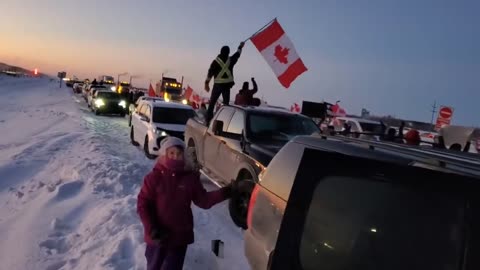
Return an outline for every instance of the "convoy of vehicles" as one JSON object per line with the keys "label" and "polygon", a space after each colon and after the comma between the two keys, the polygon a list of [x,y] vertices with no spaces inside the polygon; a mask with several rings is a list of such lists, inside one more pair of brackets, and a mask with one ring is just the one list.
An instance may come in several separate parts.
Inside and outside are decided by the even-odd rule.
{"label": "convoy of vehicles", "polygon": [[186,105],[189,102],[185,98],[183,88],[183,76],[181,82],[178,82],[177,79],[162,76],[162,78],[156,85],[155,91],[158,97],[163,97],[166,102],[171,102],[169,101],[181,103]]}
{"label": "convoy of vehicles", "polygon": [[[308,135],[320,133],[318,126],[308,117],[281,109],[266,107],[254,107],[224,106],[216,114],[208,127],[202,122],[197,119],[190,119],[185,130],[185,141],[187,146],[205,175],[220,185],[225,185],[233,181],[258,181],[258,176],[264,169],[279,150],[290,140],[298,135]],[[246,209],[238,206],[242,203],[230,202],[230,213],[234,222],[241,227],[246,227]],[[244,207],[249,197],[248,191],[241,199]]]}
{"label": "convoy of vehicles", "polygon": [[106,75],[102,75],[100,76],[99,76],[97,80],[99,84],[100,83],[101,83],[113,85],[115,84],[115,80],[113,76]]}
{"label": "convoy of vehicles", "polygon": [[478,154],[447,150],[452,145],[459,142],[461,149],[473,149],[472,129],[450,126],[439,131],[447,149],[418,146],[408,146],[392,142],[380,142],[377,138],[383,127],[380,122],[348,117],[335,117],[336,122],[331,123],[336,131],[342,131],[345,123],[351,126],[351,132],[360,136],[327,136],[322,134],[318,126],[311,118],[276,107],[224,106],[219,109],[208,126],[190,106],[171,101],[174,95],[164,91],[163,97],[141,97],[128,108],[121,95],[105,85],[76,85],[74,90],[80,88],[95,114],[129,114],[130,138],[132,144],[141,147],[148,158],[156,158],[162,140],[167,136],[174,136],[184,140],[195,164],[203,174],[219,186],[234,183],[233,193],[229,203],[229,213],[235,225],[245,230],[244,245],[245,255],[252,269],[454,269],[478,269],[477,251],[479,220],[480,160]]}
{"label": "convoy of vehicles", "polygon": [[184,139],[185,126],[188,120],[196,115],[194,111],[190,106],[155,99],[145,99],[140,101],[132,115],[130,132],[131,144],[143,147],[146,157],[154,159],[157,156],[161,141],[168,136],[172,136]]}

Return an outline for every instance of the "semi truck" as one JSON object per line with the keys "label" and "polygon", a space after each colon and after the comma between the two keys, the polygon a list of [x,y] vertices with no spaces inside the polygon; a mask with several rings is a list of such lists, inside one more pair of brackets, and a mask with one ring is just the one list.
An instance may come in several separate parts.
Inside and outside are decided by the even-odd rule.
{"label": "semi truck", "polygon": [[180,82],[175,78],[166,77],[162,76],[162,79],[156,83],[156,87],[155,91],[157,96],[163,97],[166,102],[176,102],[184,104],[189,104],[184,95],[183,84],[183,75]]}

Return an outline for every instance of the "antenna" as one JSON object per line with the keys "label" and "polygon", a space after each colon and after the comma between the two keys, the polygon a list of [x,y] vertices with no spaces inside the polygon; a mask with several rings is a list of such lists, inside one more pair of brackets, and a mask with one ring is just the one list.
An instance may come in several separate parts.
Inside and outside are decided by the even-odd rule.
{"label": "antenna", "polygon": [[432,111],[431,120],[431,126],[433,126],[434,120],[435,115],[437,107],[436,101],[435,100],[433,106],[432,104],[432,109],[431,113]]}

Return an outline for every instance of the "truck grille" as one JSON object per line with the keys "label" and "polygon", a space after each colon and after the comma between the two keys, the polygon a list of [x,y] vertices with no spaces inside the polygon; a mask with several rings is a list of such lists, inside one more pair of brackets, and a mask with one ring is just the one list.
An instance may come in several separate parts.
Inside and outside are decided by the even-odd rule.
{"label": "truck grille", "polygon": [[[178,138],[182,140],[183,142],[184,138],[184,132],[172,131],[165,130],[166,133],[170,136]],[[157,139],[157,146],[160,147],[160,145],[161,141],[166,137],[160,137],[158,138]]]}

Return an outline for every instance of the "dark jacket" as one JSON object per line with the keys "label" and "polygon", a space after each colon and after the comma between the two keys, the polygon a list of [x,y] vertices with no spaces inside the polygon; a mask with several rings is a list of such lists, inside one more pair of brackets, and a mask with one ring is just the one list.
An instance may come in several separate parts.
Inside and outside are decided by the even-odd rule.
{"label": "dark jacket", "polygon": [[152,171],[145,177],[143,185],[138,196],[137,207],[137,211],[140,217],[144,227],[144,239],[147,244],[154,244],[150,236],[153,229],[160,230],[166,232],[167,236],[166,240],[161,244],[168,246],[184,246],[194,242],[193,221],[193,217],[191,207],[192,202],[200,208],[207,209],[227,198],[227,191],[225,187],[221,189],[209,192],[205,190],[200,181],[200,174],[189,171],[178,172],[174,172],[164,167],[161,163],[157,163]]}
{"label": "dark jacket", "polygon": [[[208,71],[207,78],[211,78],[213,77],[215,78],[221,70],[221,68],[219,64],[214,60],[213,60]],[[239,58],[241,54],[241,50],[239,50],[231,56],[229,58],[230,58],[230,62],[229,69],[233,77],[233,68],[238,61]],[[220,55],[219,53],[218,57],[224,62],[228,61],[228,56],[226,55]],[[236,83],[233,82],[229,83],[223,84],[231,87]],[[227,74],[223,75],[226,76],[226,75]]]}
{"label": "dark jacket", "polygon": [[253,97],[256,92],[257,94],[258,88],[257,84],[254,79],[252,82],[253,84],[253,89],[243,89],[239,90],[239,92],[236,96],[235,100],[235,104],[238,105],[242,106],[253,105]]}

